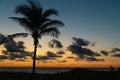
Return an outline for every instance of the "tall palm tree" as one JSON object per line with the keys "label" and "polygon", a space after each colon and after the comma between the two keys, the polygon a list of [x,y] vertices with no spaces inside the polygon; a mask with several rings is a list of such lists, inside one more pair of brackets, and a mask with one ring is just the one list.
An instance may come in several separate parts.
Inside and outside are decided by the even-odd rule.
{"label": "tall palm tree", "polygon": [[38,3],[33,2],[33,0],[28,1],[28,4],[26,4],[20,5],[16,7],[15,12],[16,14],[20,14],[23,16],[21,17],[11,17],[9,18],[17,22],[24,28],[25,28],[25,30],[29,32],[34,40],[34,48],[33,63],[33,74],[35,74],[36,60],[37,44],[39,43],[38,39],[42,38],[42,36],[47,35],[54,36],[52,37],[59,38],[57,37],[61,34],[60,33],[58,29],[58,27],[60,27],[64,26],[64,23],[63,22],[59,20],[51,19],[50,18],[51,15],[58,15],[58,11],[54,9],[43,10],[43,9],[40,4],[41,3],[36,2]]}

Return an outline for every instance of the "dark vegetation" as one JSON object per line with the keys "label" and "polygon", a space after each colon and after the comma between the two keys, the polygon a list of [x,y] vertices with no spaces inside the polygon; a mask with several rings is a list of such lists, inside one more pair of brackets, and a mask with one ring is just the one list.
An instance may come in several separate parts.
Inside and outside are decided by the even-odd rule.
{"label": "dark vegetation", "polygon": [[120,80],[119,73],[120,75],[120,71],[92,71],[85,69],[73,69],[72,71],[64,73],[49,74],[39,74],[33,75],[30,73],[21,73],[13,72],[15,73],[9,72],[1,72],[0,75],[0,80]]}

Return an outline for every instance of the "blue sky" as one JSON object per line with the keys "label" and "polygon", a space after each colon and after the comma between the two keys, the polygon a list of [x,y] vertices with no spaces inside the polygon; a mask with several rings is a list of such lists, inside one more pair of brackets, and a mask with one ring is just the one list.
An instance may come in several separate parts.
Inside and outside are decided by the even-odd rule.
{"label": "blue sky", "polygon": [[[66,44],[70,42],[72,37],[79,37],[90,40],[91,41],[95,41],[97,46],[97,48],[106,49],[112,48],[115,47],[120,47],[120,36],[119,38],[120,30],[119,32],[120,28],[120,0],[37,0],[41,2],[42,6],[46,9],[50,8],[54,8],[58,10],[60,14],[58,17],[52,17],[62,20],[65,24],[66,25],[65,27],[60,29],[61,33],[60,41],[61,39],[65,45]],[[18,32],[24,32],[26,31],[22,28],[16,23],[9,19],[7,18],[13,16],[19,16],[14,14],[14,8],[19,4],[25,3],[28,0],[0,0],[0,32],[6,34],[10,34]]]}

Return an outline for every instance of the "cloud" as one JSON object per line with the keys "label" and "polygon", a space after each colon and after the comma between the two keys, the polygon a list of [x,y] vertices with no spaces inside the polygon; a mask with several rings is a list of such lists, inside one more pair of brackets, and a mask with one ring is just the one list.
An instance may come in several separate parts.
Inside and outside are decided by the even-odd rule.
{"label": "cloud", "polygon": [[65,54],[65,52],[64,51],[61,51],[57,52],[57,54]]}
{"label": "cloud", "polygon": [[120,52],[119,54],[120,50],[120,48],[113,48],[109,51],[103,50],[99,51],[105,56],[110,56],[115,57],[119,56]]}
{"label": "cloud", "polygon": [[49,47],[54,48],[62,48],[63,46],[61,42],[57,40],[53,39],[48,43]]}
{"label": "cloud", "polygon": [[91,43],[90,41],[79,38],[77,38],[73,37],[72,40],[73,40],[72,44],[67,47],[67,51],[68,49],[71,53],[72,51],[72,54],[74,54],[78,56],[78,58],[76,57],[77,58],[71,57],[66,57],[72,59],[81,60],[94,61],[102,61],[102,59],[98,59],[95,57],[101,56],[100,53],[95,52],[90,49],[89,49],[83,46],[90,46],[90,45],[94,46],[95,44],[96,43]]}
{"label": "cloud", "polygon": [[22,41],[18,41],[17,44],[17,48],[21,50],[24,50],[25,49],[24,42]]}
{"label": "cloud", "polygon": [[[15,40],[12,39],[14,38],[8,38],[7,40],[5,35],[4,37],[4,35],[0,33],[0,42],[1,44],[2,42],[4,46],[6,49],[6,51],[11,52],[18,52],[20,50],[26,48],[23,46],[24,42],[23,41],[19,41],[17,44]],[[6,39],[5,42],[3,43],[3,40]]]}
{"label": "cloud", "polygon": [[111,51],[112,53],[119,52],[120,52],[120,48],[113,48]]}
{"label": "cloud", "polygon": [[71,56],[66,57],[70,59],[75,59],[75,57]]}
{"label": "cloud", "polygon": [[4,46],[8,52],[18,52],[17,43],[12,39],[6,43],[4,43]]}
{"label": "cloud", "polygon": [[[20,58],[15,61],[20,62],[21,61],[22,62],[26,62],[26,60],[24,58]],[[28,62],[29,61],[27,61],[27,62]]]}
{"label": "cloud", "polygon": [[120,54],[114,54],[110,56],[115,57],[116,57],[120,58]]}
{"label": "cloud", "polygon": [[47,56],[51,59],[59,58],[63,56],[60,56],[52,52],[48,51],[47,54]]}
{"label": "cloud", "polygon": [[95,42],[93,43],[87,40],[80,38],[73,37],[73,39],[72,37],[73,43],[74,45],[83,46],[89,46],[90,45],[95,46]]}
{"label": "cloud", "polygon": [[120,48],[112,48],[111,51],[111,53],[114,53],[110,56],[113,57],[120,58]]}
{"label": "cloud", "polygon": [[105,56],[108,56],[109,54],[109,52],[104,50],[99,51]]}
{"label": "cloud", "polygon": [[[8,57],[5,59],[14,60],[18,58],[22,58],[27,59],[27,57],[33,58],[32,57],[32,52],[6,52],[5,54],[3,53],[5,57],[6,56]],[[2,51],[4,52],[6,51]]]}
{"label": "cloud", "polygon": [[[2,53],[4,56],[1,56],[1,60],[2,58],[3,57],[4,59],[15,60],[17,58],[21,58],[32,57],[32,52],[26,51],[25,48],[24,43],[25,42],[21,41],[16,42],[13,38],[10,38],[6,40],[5,41],[3,44],[3,45],[5,48],[6,49],[2,51]],[[3,34],[0,34],[0,41],[1,41],[6,38]]]}
{"label": "cloud", "polygon": [[4,55],[0,55],[0,60],[3,60],[8,59],[8,56]]}
{"label": "cloud", "polygon": [[46,52],[48,53],[44,56],[38,56],[37,55],[36,60],[40,60],[44,61],[49,60],[54,60],[58,58],[63,57],[61,56],[56,54],[56,53],[49,51]]}
{"label": "cloud", "polygon": [[15,52],[25,52],[24,48],[25,50],[24,42],[23,41],[19,41],[17,42],[11,38],[11,40],[10,38],[8,42],[7,40],[7,42],[3,44],[6,49],[6,52],[12,52],[10,53]]}
{"label": "cloud", "polygon": [[102,54],[98,53],[93,54],[97,57],[98,56],[102,56],[100,55]]}
{"label": "cloud", "polygon": [[98,59],[94,57],[89,57],[85,59],[88,61],[103,61],[104,63],[104,59]]}
{"label": "cloud", "polygon": [[97,53],[92,51],[92,50],[85,48],[83,48],[77,45],[73,44],[74,45],[69,45],[71,46],[67,47],[68,50],[72,52],[72,53],[77,55],[81,58],[84,58],[86,56],[96,56]]}
{"label": "cloud", "polygon": [[38,56],[37,55],[36,60],[44,60],[42,61],[47,60],[51,59],[47,56]]}
{"label": "cloud", "polygon": [[62,63],[64,63],[68,61],[66,60],[57,60],[57,62]]}

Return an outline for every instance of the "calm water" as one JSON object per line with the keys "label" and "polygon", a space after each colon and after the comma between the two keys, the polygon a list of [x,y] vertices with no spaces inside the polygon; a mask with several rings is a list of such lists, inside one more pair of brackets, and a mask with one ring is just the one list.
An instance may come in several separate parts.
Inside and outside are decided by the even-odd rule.
{"label": "calm water", "polygon": [[[36,68],[36,73],[49,74],[59,73],[64,72],[68,72],[74,68]],[[31,73],[32,72],[32,68],[21,68],[23,67],[15,68],[17,67],[13,68],[8,68],[10,67],[6,68],[0,68],[0,72],[24,72]],[[97,71],[110,71],[110,68],[91,68],[88,70]],[[117,71],[117,69],[114,69],[114,71]]]}
{"label": "calm water", "polygon": [[[67,68],[36,68],[36,73],[49,74],[59,73],[63,72],[67,72],[73,69]],[[21,68],[0,68],[0,72],[26,72],[31,73],[32,72],[32,68],[23,68],[19,67]]]}

